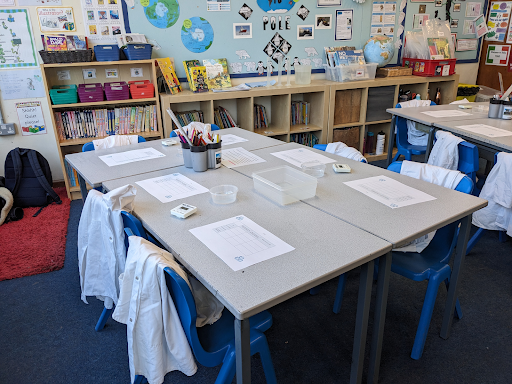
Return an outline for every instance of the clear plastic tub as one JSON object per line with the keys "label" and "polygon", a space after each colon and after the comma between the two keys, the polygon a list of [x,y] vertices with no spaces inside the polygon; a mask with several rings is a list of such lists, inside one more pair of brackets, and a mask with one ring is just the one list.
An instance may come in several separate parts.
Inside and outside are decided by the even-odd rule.
{"label": "clear plastic tub", "polygon": [[295,67],[294,65],[295,75],[295,84],[302,84],[306,85],[311,83],[311,74],[312,66],[310,65],[296,65]]}
{"label": "clear plastic tub", "polygon": [[364,80],[371,80],[375,79],[377,64],[375,63],[368,63],[370,64],[358,65],[353,65],[334,67],[334,68],[324,64],[326,79],[331,81],[342,82]]}
{"label": "clear plastic tub", "polygon": [[317,179],[298,170],[287,166],[282,166],[253,173],[254,189],[274,201],[282,205],[286,205],[297,201],[310,198],[316,196]]}
{"label": "clear plastic tub", "polygon": [[311,161],[300,164],[303,171],[303,172],[314,177],[319,178],[324,176],[326,165],[316,160],[312,161]]}
{"label": "clear plastic tub", "polygon": [[229,204],[235,202],[236,200],[238,189],[235,185],[220,185],[213,187],[209,190],[212,197],[213,202],[217,204]]}

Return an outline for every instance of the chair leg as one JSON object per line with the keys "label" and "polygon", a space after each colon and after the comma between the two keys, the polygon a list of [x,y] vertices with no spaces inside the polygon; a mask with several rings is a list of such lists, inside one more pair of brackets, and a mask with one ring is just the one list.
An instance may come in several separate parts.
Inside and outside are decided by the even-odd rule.
{"label": "chair leg", "polygon": [[114,309],[114,308],[109,309],[105,308],[104,308],[97,323],[95,327],[95,331],[99,331],[103,329],[106,323],[106,322],[110,317]]}
{"label": "chair leg", "polygon": [[343,275],[340,275],[337,289],[336,296],[333,308],[333,312],[337,315],[340,311],[345,287],[346,279],[346,274],[341,274]]}
{"label": "chair leg", "polygon": [[144,376],[140,375],[136,375],[134,380],[133,384],[143,384],[148,383],[146,378]]}
{"label": "chair leg", "polygon": [[264,334],[260,341],[258,346],[260,357],[263,367],[266,379],[267,384],[277,384],[277,381],[268,345],[268,343]]}
{"label": "chair leg", "polygon": [[481,228],[480,227],[471,238],[468,242],[467,246],[466,255],[471,251],[474,246],[484,234],[485,229]]}
{"label": "chair leg", "polygon": [[[455,314],[459,320],[462,319],[463,315],[460,304],[459,300],[457,297],[455,309]],[[448,278],[444,280],[447,290],[449,289],[449,283],[450,279]]]}
{"label": "chair leg", "polygon": [[411,358],[417,360],[421,358],[429,328],[434,306],[440,282],[438,276],[432,276],[429,280],[421,313],[420,320],[418,325],[414,343],[411,355]]}
{"label": "chair leg", "polygon": [[236,356],[234,348],[231,353],[227,354],[224,360],[218,375],[215,381],[215,384],[231,384],[235,376],[236,370]]}
{"label": "chair leg", "polygon": [[309,291],[310,295],[314,295],[318,294],[319,290],[319,286],[318,286],[311,288]]}
{"label": "chair leg", "polygon": [[507,236],[505,231],[499,231],[499,241],[502,243],[507,241]]}
{"label": "chair leg", "polygon": [[393,157],[392,162],[394,162],[398,160],[401,154],[400,152],[396,152],[398,153]]}
{"label": "chair leg", "polygon": [[412,156],[410,152],[405,152],[407,153],[403,156],[405,156],[405,160],[410,161],[412,160]]}

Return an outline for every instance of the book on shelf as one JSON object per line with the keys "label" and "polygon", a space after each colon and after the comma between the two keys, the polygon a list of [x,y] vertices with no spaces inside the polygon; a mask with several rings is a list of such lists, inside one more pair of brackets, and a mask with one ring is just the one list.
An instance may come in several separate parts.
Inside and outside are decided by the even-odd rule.
{"label": "book on shelf", "polygon": [[57,35],[41,35],[43,46],[46,51],[63,51],[86,50],[87,48],[87,38],[83,35],[66,35],[61,34]]}
{"label": "book on shelf", "polygon": [[438,60],[451,59],[451,55],[449,45],[448,39],[444,37],[437,37],[433,38],[427,38],[427,43],[429,50],[431,60]]}
{"label": "book on shelf", "polygon": [[310,104],[309,102],[301,101],[292,101],[291,106],[291,125],[303,124],[307,125],[309,124]]}
{"label": "book on shelf", "polygon": [[66,38],[63,34],[62,36],[45,36],[45,47],[47,51],[67,51],[67,42]]}
{"label": "book on shelf", "polygon": [[202,64],[206,67],[207,81],[209,89],[214,89],[231,88],[231,80],[229,75],[227,59],[225,58],[221,58],[219,59],[204,59]]}
{"label": "book on shelf", "polygon": [[208,92],[208,85],[206,79],[206,68],[203,66],[199,66],[195,67],[191,67],[190,70],[191,89],[196,93]]}
{"label": "book on shelf", "polygon": [[317,144],[318,144],[319,140],[318,139],[314,134],[310,133],[297,133],[293,134],[290,134],[290,142],[295,142],[304,145],[312,147]]}
{"label": "book on shelf", "polygon": [[161,76],[164,78],[166,87],[165,92],[173,95],[178,93],[182,91],[182,88],[179,81],[174,68],[171,62],[170,58],[161,58],[156,60],[158,64],[157,71],[157,77]]}
{"label": "book on shelf", "polygon": [[334,67],[335,65],[335,58],[336,52],[343,51],[354,51],[356,48],[352,46],[340,46],[336,47],[324,47],[324,51],[326,56],[326,61],[329,66]]}
{"label": "book on shelf", "polygon": [[66,172],[70,187],[77,187],[78,185],[78,181],[77,183],[78,178],[75,169],[70,166],[68,162],[64,162]]}
{"label": "book on shelf", "polygon": [[190,75],[190,70],[192,67],[196,67],[201,65],[199,61],[200,60],[190,60],[186,61],[183,61],[183,64],[186,74],[190,90],[193,91],[194,91],[193,84],[192,86]]}
{"label": "book on shelf", "polygon": [[188,111],[176,112],[175,115],[179,122],[182,126],[183,127],[191,123],[192,122],[203,122],[204,124],[204,116],[202,111],[198,110],[190,110],[192,111]]}
{"label": "book on shelf", "polygon": [[222,129],[226,128],[237,127],[236,123],[230,114],[228,110],[220,106],[214,109],[214,122],[218,127]]}
{"label": "book on shelf", "polygon": [[268,121],[265,107],[261,105],[255,104],[254,107],[254,127],[255,129],[268,128]]}
{"label": "book on shelf", "polygon": [[126,34],[120,34],[115,36],[117,43],[118,47],[121,48],[126,46],[129,44],[147,44],[147,40],[144,34],[134,33],[130,33]]}

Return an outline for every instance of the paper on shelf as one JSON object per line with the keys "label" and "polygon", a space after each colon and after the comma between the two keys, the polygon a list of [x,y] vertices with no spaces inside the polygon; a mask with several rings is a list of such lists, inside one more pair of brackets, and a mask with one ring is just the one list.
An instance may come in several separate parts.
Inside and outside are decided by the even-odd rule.
{"label": "paper on shelf", "polygon": [[232,168],[247,165],[265,162],[267,161],[258,156],[240,147],[229,149],[222,149],[222,164],[228,168]]}
{"label": "paper on shelf", "polygon": [[296,249],[243,215],[238,216],[189,230],[192,234],[228,265],[232,270],[237,271],[258,263],[289,252]]}
{"label": "paper on shelf", "polygon": [[352,181],[343,183],[348,186],[387,206],[393,209],[429,201],[437,199],[421,191],[408,186],[386,176],[381,175]]}
{"label": "paper on shelf", "polygon": [[471,115],[471,114],[457,110],[442,110],[438,111],[434,111],[422,112],[421,113],[434,117],[442,118],[447,117],[458,117],[467,116]]}
{"label": "paper on shelf", "polygon": [[116,166],[134,162],[153,159],[158,158],[165,157],[165,154],[162,153],[153,148],[143,148],[145,149],[140,149],[106,155],[101,156],[97,156],[110,167],[112,166]]}
{"label": "paper on shelf", "polygon": [[248,141],[248,140],[238,136],[231,134],[223,134],[221,137],[222,142],[222,146],[231,145],[237,143],[244,142]]}
{"label": "paper on shelf", "polygon": [[172,201],[185,198],[199,194],[208,192],[208,189],[179,173],[175,173],[167,175],[135,182],[140,186],[163,203],[171,202]]}
{"label": "paper on shelf", "polygon": [[309,150],[300,148],[290,150],[271,153],[272,155],[288,162],[298,167],[300,167],[302,163],[307,162],[314,161],[318,161],[324,164],[333,163],[337,161],[330,158]]}
{"label": "paper on shelf", "polygon": [[457,128],[489,137],[497,137],[512,136],[512,132],[483,124],[472,124],[474,125],[469,125],[457,126]]}

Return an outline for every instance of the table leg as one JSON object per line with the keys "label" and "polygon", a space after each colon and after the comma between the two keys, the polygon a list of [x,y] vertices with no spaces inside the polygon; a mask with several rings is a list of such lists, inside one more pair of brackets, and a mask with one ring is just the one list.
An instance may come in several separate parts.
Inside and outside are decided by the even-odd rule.
{"label": "table leg", "polygon": [[374,318],[374,328],[372,333],[372,337],[370,357],[368,377],[368,383],[378,383],[380,363],[381,357],[385,319],[386,314],[388,291],[391,271],[392,255],[391,251],[379,258],[379,267],[375,313]]}
{"label": "table leg", "polygon": [[83,177],[77,172],[77,174],[79,185],[83,203],[85,204],[85,203],[87,196],[88,191],[87,190],[87,186],[85,181]]}
{"label": "table leg", "polygon": [[471,223],[471,214],[462,219],[456,247],[453,269],[451,277],[446,302],[440,337],[446,339],[449,337],[457,298],[457,290],[461,272],[464,262],[466,253],[466,249],[470,231]]}
{"label": "table leg", "polygon": [[241,320],[235,318],[234,324],[235,330],[236,363],[236,384],[250,384],[251,379],[250,344],[250,326],[249,319]]}
{"label": "table leg", "polygon": [[356,321],[353,349],[350,382],[352,384],[361,383],[362,379],[366,340],[369,314],[374,265],[374,261],[373,260],[361,266],[361,271],[358,298]]}
{"label": "table leg", "polygon": [[395,124],[396,116],[392,115],[390,132],[388,141],[387,156],[387,166],[389,166],[390,165],[393,158],[393,150],[395,138]]}
{"label": "table leg", "polygon": [[434,127],[430,127],[429,131],[427,144],[425,158],[425,163],[429,162],[428,161],[429,156],[433,146],[434,137],[435,137],[436,128]]}

